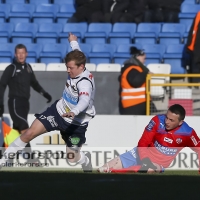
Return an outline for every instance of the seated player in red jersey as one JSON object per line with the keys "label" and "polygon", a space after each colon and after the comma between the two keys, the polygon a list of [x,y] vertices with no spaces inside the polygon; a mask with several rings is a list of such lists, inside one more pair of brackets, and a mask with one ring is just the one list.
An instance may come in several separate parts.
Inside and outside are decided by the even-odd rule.
{"label": "seated player in red jersey", "polygon": [[139,172],[148,173],[163,172],[165,168],[167,168],[175,158],[180,151],[185,147],[189,147],[198,154],[198,158],[200,163],[200,140],[196,133],[194,129],[189,126],[184,120],[185,116],[185,110],[180,104],[175,104],[170,107],[165,115],[158,115],[154,116],[146,127],[138,143],[138,146],[127,152],[113,159],[98,169],[99,173],[118,173]]}

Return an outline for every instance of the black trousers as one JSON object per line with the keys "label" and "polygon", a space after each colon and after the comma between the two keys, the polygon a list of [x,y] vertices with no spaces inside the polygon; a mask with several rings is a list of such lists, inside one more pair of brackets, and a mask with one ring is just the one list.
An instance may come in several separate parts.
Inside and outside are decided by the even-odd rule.
{"label": "black trousers", "polygon": [[[13,129],[15,129],[19,131],[20,134],[21,132],[21,131],[29,128],[28,122],[27,120],[29,109],[29,101],[27,99],[21,98],[9,98],[8,103],[8,107],[11,118],[13,122]],[[25,148],[24,152],[32,153],[31,152],[31,148],[30,143],[28,143]]]}
{"label": "black trousers", "polygon": [[29,126],[27,120],[29,109],[29,101],[27,99],[21,98],[9,98],[8,102],[8,106],[10,115],[13,122],[13,128],[19,131],[19,132],[28,128],[29,128]]}

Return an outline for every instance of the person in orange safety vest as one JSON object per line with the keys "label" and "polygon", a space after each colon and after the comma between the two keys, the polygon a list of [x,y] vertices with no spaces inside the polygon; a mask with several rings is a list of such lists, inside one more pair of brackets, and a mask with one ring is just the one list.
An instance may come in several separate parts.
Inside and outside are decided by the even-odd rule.
{"label": "person in orange safety vest", "polygon": [[[136,48],[137,47],[131,47],[131,53],[133,56],[128,60],[124,62],[124,68],[123,66],[121,70],[120,83],[120,114],[125,115],[145,115],[146,113],[146,77],[148,73],[151,73],[148,68],[144,65],[146,57],[145,52]],[[155,110],[155,106],[153,104],[154,108]]]}

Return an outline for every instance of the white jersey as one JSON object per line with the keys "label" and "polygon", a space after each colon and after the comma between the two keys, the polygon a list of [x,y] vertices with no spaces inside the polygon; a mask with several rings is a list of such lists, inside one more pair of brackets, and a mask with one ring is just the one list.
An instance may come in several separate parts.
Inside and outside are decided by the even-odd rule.
{"label": "white jersey", "polygon": [[[68,77],[63,94],[61,98],[57,103],[56,106],[57,110],[61,117],[64,113],[69,112],[73,112],[75,115],[74,119],[69,118],[67,117],[63,117],[63,119],[69,123],[70,123],[78,125],[83,125],[89,122],[91,118],[95,117],[95,108],[93,104],[94,100],[95,92],[95,85],[93,75],[85,68],[83,72],[79,75],[77,77],[73,78]],[[71,47],[74,49],[78,49],[80,48],[75,48]],[[72,47],[72,42],[70,43]]]}

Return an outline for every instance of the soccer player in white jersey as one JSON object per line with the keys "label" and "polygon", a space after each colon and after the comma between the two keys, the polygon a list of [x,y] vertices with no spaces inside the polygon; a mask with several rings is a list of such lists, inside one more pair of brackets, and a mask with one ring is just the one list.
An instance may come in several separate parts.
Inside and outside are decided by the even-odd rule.
{"label": "soccer player in white jersey", "polygon": [[91,155],[88,151],[86,154],[80,151],[82,144],[86,142],[85,133],[89,122],[95,115],[95,109],[93,104],[94,100],[95,90],[95,85],[93,75],[85,68],[86,58],[83,52],[81,52],[77,41],[77,37],[70,33],[68,38],[73,51],[68,53],[65,58],[66,69],[68,74],[68,78],[66,82],[65,87],[63,91],[62,97],[51,105],[47,110],[39,114],[35,114],[36,118],[29,129],[19,137],[8,147],[0,161],[1,166],[8,161],[7,155],[10,153],[15,153],[19,150],[23,150],[27,143],[36,137],[47,132],[55,130],[60,130],[62,137],[66,144],[66,150],[67,154],[75,155],[68,158],[68,162],[76,164],[81,164],[84,172],[92,172]]}

